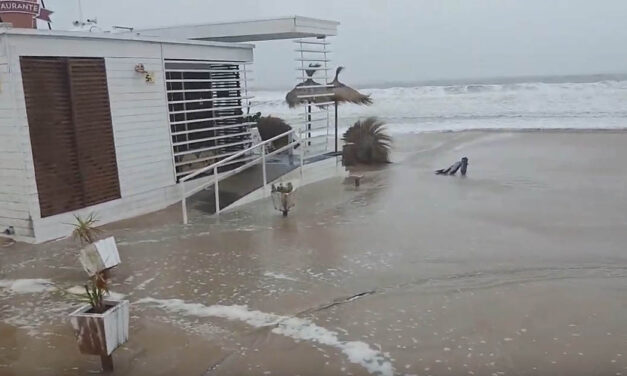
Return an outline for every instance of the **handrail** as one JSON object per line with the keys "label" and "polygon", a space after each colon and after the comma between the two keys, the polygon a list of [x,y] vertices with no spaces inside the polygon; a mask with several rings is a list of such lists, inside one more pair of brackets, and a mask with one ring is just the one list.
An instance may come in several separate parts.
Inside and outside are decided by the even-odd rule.
{"label": "handrail", "polygon": [[[228,174],[219,176],[217,168],[245,154],[258,148],[261,148],[261,156],[235,169],[238,171],[245,166],[247,168],[256,164],[260,159],[262,166],[263,186],[265,190],[267,185],[266,162],[266,157],[273,155],[290,148],[294,148],[298,145],[302,143],[301,137],[294,141],[266,155],[265,146],[280,138],[287,137],[292,134],[295,134],[297,129],[290,129],[290,130],[242,150],[230,156],[210,165],[200,169],[184,177],[179,180],[182,191],[182,200],[181,200],[184,224],[188,223],[186,198],[204,188],[210,185],[214,185],[215,197],[216,213],[220,213],[219,192],[219,181],[233,174]],[[214,170],[213,179],[209,182],[202,184],[189,192],[185,190],[185,183],[191,179],[210,170]],[[301,177],[303,167],[304,149],[301,148],[300,161]]]}
{"label": "handrail", "polygon": [[288,131],[264,141],[261,142],[230,156],[215,163],[198,170],[191,174],[186,176],[178,181],[184,182],[190,179],[208,171],[220,166],[220,165],[232,160],[263,145],[264,146],[276,140],[286,136],[296,131],[294,128]]}

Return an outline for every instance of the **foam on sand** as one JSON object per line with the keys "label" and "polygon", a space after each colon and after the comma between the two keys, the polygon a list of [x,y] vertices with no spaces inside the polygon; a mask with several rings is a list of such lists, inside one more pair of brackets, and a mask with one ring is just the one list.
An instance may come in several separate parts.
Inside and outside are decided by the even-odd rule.
{"label": "foam on sand", "polygon": [[[71,294],[78,295],[82,296],[86,294],[85,287],[83,286],[74,286],[65,290],[69,293]],[[124,299],[125,295],[125,294],[113,292],[114,291],[110,291],[105,295],[105,299],[120,300]]]}
{"label": "foam on sand", "polygon": [[287,280],[292,281],[297,281],[297,279],[290,277],[282,273],[278,273],[267,271],[263,274],[266,277],[277,279]]}
{"label": "foam on sand", "polygon": [[218,305],[207,306],[199,303],[188,303],[178,299],[156,299],[149,297],[138,300],[136,303],[154,304],[168,311],[183,314],[188,316],[224,318],[233,321],[240,321],[257,328],[264,327],[274,327],[271,332],[298,340],[309,341],[338,349],[347,356],[350,362],[361,365],[372,374],[384,376],[393,376],[394,368],[386,356],[378,350],[374,349],[364,342],[360,341],[343,341],[339,339],[337,333],[319,326],[309,320],[300,318],[280,315],[253,310],[249,310],[247,306],[241,305],[234,305],[230,306]]}
{"label": "foam on sand", "polygon": [[18,279],[14,280],[0,280],[0,288],[4,288],[14,293],[21,294],[37,293],[56,290],[52,281],[48,279]]}

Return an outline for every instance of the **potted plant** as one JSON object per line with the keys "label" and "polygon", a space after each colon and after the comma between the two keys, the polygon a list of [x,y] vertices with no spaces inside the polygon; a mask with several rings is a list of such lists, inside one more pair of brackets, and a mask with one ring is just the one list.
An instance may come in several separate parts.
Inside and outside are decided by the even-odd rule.
{"label": "potted plant", "polygon": [[283,216],[287,216],[290,209],[295,206],[294,191],[292,183],[288,182],[285,186],[281,183],[277,186],[272,183],[271,190],[271,196],[273,203],[275,209],[283,213]]}
{"label": "potted plant", "polygon": [[114,350],[128,340],[129,328],[129,300],[117,301],[105,298],[109,295],[107,278],[100,272],[91,277],[89,283],[85,285],[86,294],[83,300],[87,303],[70,314],[70,318],[81,353],[101,356],[102,366],[105,371],[113,371],[113,364],[111,355]]}
{"label": "potted plant", "polygon": [[106,271],[118,265],[121,261],[114,237],[107,237],[103,239],[98,239],[102,231],[95,227],[97,220],[95,215],[92,213],[85,218],[75,215],[74,229],[72,235],[74,239],[78,240],[83,247],[80,251],[79,255],[79,259],[84,269],[90,277],[95,275],[101,272]]}

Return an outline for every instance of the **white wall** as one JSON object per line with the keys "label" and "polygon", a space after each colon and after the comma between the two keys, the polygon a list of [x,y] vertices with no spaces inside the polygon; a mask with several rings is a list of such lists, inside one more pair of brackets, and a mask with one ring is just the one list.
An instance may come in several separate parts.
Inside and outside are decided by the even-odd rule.
{"label": "white wall", "polygon": [[[0,232],[9,225],[15,226],[18,235],[40,242],[68,235],[71,230],[67,223],[73,221],[73,214],[85,215],[94,211],[103,224],[161,209],[176,202],[179,196],[175,178],[162,58],[186,59],[190,58],[233,61],[252,61],[252,48],[233,48],[222,46],[187,45],[178,43],[159,43],[151,41],[115,40],[107,38],[76,37],[30,34],[18,34],[7,35],[11,58],[6,58],[3,35],[0,55],[0,136]],[[101,57],[105,59],[121,194],[120,199],[75,211],[40,219],[40,214],[19,63],[19,56],[56,56]],[[155,78],[155,83],[146,83],[142,74],[135,72],[134,67],[141,62]]]}
{"label": "white wall", "polygon": [[[163,79],[163,66],[159,47],[155,46],[160,57],[130,58],[105,58],[106,65],[114,135],[119,175],[121,194],[122,198],[175,184],[175,178],[168,115],[167,99]],[[153,73],[155,81],[151,83],[146,83],[143,75],[134,71],[137,63],[142,63],[147,71]]]}
{"label": "white wall", "polygon": [[7,35],[0,35],[0,235],[8,226],[13,226],[17,238],[29,237],[33,236],[32,224],[30,220],[30,213],[33,201],[37,199],[37,195],[32,164],[32,155],[30,147],[30,140],[21,81],[16,81],[14,71],[19,69],[9,58],[10,47]]}

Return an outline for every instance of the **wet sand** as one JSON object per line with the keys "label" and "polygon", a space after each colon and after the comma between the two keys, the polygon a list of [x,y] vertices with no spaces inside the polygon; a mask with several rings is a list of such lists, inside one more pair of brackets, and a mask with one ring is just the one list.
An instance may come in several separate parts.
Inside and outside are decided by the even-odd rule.
{"label": "wet sand", "polygon": [[[286,219],[273,210],[269,200],[251,203],[215,218],[192,212],[192,225],[180,226],[178,208],[105,227],[118,241],[123,263],[113,274],[113,291],[132,301],[130,342],[114,353],[117,374],[300,375],[370,374],[445,375],[608,375],[627,374],[627,167],[627,132],[469,132],[414,135],[395,138],[394,164],[366,171],[360,189],[337,177],[300,188],[295,209]],[[77,248],[68,239],[37,246],[18,244],[0,249],[0,375],[85,375],[99,369],[98,358],[79,355],[66,315],[78,304],[68,289],[85,282],[76,258]],[[471,159],[467,178],[435,176],[433,170],[447,166],[464,155]],[[27,278],[50,279],[45,292],[12,291],[7,282]]]}

